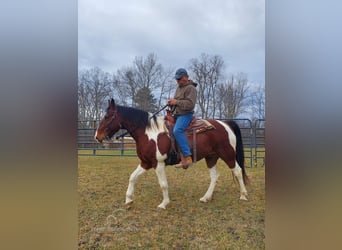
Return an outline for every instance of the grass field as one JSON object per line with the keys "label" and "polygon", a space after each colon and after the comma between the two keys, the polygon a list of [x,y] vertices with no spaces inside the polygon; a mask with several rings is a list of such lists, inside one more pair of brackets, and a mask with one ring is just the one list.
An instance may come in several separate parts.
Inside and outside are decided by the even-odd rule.
{"label": "grass field", "polygon": [[200,161],[187,170],[178,169],[168,166],[166,170],[169,186],[169,192],[171,201],[166,210],[156,209],[162,200],[162,195],[155,172],[151,170],[139,177],[135,190],[134,202],[131,207],[126,207],[124,203],[129,176],[135,169],[139,162],[137,157],[118,157],[78,156],[79,177],[78,181],[79,203],[79,249],[265,249],[265,237],[264,233],[265,225],[265,168],[247,168],[247,173],[251,181],[251,185],[246,187],[249,192],[249,201],[239,201],[239,185],[234,182],[231,173],[221,160],[217,166],[220,175],[212,200],[208,203],[202,203],[198,200],[205,194],[210,182],[210,177],[204,161]]}

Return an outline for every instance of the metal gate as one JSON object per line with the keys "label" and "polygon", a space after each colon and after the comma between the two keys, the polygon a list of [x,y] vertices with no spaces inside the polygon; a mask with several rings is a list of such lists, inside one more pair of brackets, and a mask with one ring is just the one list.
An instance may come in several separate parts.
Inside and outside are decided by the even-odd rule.
{"label": "metal gate", "polygon": [[254,167],[260,167],[265,166],[265,120],[263,119],[256,119],[253,126],[254,132],[253,131],[254,137]]}
{"label": "metal gate", "polygon": [[[130,136],[126,136],[116,140],[114,136],[113,139],[105,142],[101,144],[96,142],[94,138],[95,133],[97,127],[99,123],[99,120],[94,120],[90,121],[78,121],[78,155],[87,156],[137,156],[135,148],[135,142]],[[119,130],[118,134],[124,133],[127,130]]]}

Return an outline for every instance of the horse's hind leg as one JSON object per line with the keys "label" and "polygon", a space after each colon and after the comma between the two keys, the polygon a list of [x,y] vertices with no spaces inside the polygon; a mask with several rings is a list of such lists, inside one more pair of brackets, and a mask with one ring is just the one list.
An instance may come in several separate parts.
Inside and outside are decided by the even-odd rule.
{"label": "horse's hind leg", "polygon": [[224,152],[220,153],[220,157],[229,167],[232,171],[233,175],[235,176],[238,181],[240,188],[240,200],[248,200],[247,197],[247,192],[243,178],[242,170],[240,166],[236,160],[232,157],[228,158],[230,157],[227,156],[232,155],[232,152]]}
{"label": "horse's hind leg", "polygon": [[203,197],[201,198],[200,199],[201,202],[207,202],[212,199],[212,197],[216,184],[219,175],[216,168],[216,164],[218,159],[218,157],[207,157],[206,159],[207,167],[208,165],[211,181],[209,187],[207,191]]}
{"label": "horse's hind leg", "polygon": [[166,207],[169,203],[170,201],[168,191],[168,184],[165,171],[165,163],[163,162],[158,162],[156,170],[155,170],[157,175],[160,186],[162,190],[163,196],[163,200],[161,204],[157,206],[159,207],[158,208],[166,209]]}
{"label": "horse's hind leg", "polygon": [[133,202],[133,200],[134,186],[137,180],[138,176],[139,176],[147,171],[143,168],[142,168],[140,164],[139,164],[135,171],[130,175],[128,188],[126,194],[126,199],[125,204],[129,204]]}
{"label": "horse's hind leg", "polygon": [[240,200],[248,200],[247,197],[247,191],[244,183],[242,174],[242,170],[238,163],[235,160],[235,167],[232,169],[231,169],[234,175],[237,179],[239,183],[240,187]]}

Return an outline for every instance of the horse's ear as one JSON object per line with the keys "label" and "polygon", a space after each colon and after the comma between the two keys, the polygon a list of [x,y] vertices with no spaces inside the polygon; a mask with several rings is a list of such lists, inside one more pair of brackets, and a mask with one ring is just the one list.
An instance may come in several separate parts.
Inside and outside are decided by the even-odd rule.
{"label": "horse's ear", "polygon": [[112,97],[110,101],[108,101],[109,105],[109,107],[113,108],[114,109],[115,109],[115,105],[116,107],[114,99]]}

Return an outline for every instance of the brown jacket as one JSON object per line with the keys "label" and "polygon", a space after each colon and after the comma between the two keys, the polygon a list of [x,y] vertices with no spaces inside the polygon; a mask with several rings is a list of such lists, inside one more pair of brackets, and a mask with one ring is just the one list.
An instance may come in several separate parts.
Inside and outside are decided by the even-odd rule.
{"label": "brown jacket", "polygon": [[198,84],[194,83],[190,80],[188,83],[182,86],[178,86],[175,93],[174,99],[178,100],[177,101],[176,107],[174,113],[172,114],[176,115],[179,115],[191,113],[194,113],[194,110],[196,102],[197,95],[197,91],[195,86]]}

